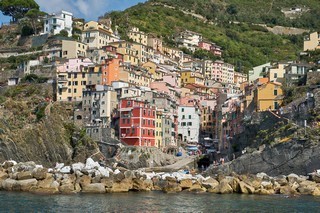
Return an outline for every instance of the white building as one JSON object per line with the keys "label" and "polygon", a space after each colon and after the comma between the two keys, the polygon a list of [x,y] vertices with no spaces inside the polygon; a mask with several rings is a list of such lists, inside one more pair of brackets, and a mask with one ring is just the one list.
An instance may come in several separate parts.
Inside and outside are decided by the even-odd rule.
{"label": "white building", "polygon": [[72,13],[68,12],[62,10],[61,12],[55,14],[55,13],[48,15],[44,21],[44,33],[47,34],[59,34],[61,30],[65,30],[68,32],[68,36],[72,36],[72,27],[73,23],[72,19],[73,15]]}
{"label": "white building", "polygon": [[200,112],[198,108],[194,106],[179,106],[178,109],[178,134],[181,139],[185,142],[194,141],[198,141],[199,137],[200,123]]}
{"label": "white building", "polygon": [[198,47],[198,44],[201,40],[202,42],[202,35],[198,33],[187,30],[186,30],[179,33],[175,36],[175,41],[181,45],[179,46],[183,46],[192,51],[195,51],[196,47]]}
{"label": "white building", "polygon": [[116,105],[117,101],[112,94],[112,93],[116,94],[115,93],[112,88],[112,87],[105,85],[89,85],[83,90],[82,95],[82,107],[84,114],[84,120],[86,124],[95,124],[100,123],[104,126],[110,126],[112,108],[113,109]]}

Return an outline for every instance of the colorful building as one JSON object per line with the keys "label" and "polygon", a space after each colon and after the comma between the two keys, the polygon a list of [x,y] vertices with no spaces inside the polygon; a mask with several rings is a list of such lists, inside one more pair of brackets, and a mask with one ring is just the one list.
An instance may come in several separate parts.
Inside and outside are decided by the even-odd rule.
{"label": "colorful building", "polygon": [[277,82],[268,82],[257,87],[254,92],[254,99],[256,110],[257,111],[275,110],[279,109],[283,101],[283,95],[282,84]]}
{"label": "colorful building", "polygon": [[82,101],[82,92],[85,88],[88,83],[88,76],[89,74],[93,75],[98,71],[93,64],[90,59],[87,58],[83,59],[69,59],[67,62],[57,66],[57,101]]}
{"label": "colorful building", "polygon": [[119,128],[119,132],[120,140],[125,143],[132,146],[156,146],[155,138],[155,134],[156,108],[152,106],[144,101],[138,99],[128,98],[126,99],[121,99],[119,109],[120,115]]}
{"label": "colorful building", "polygon": [[122,59],[120,58],[108,58],[110,59],[105,59],[102,63],[102,84],[105,85],[111,85],[113,81],[119,81],[120,75],[120,66],[122,62]]}

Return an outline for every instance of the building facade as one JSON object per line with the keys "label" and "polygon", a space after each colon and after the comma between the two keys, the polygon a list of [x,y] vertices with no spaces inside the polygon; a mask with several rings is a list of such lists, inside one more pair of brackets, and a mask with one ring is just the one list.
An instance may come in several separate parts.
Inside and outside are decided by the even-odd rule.
{"label": "building facade", "polygon": [[72,20],[73,14],[69,12],[61,10],[60,12],[51,14],[46,17],[44,21],[44,33],[47,34],[54,34],[52,35],[58,34],[62,31],[60,30],[66,30],[68,33],[68,37],[72,36],[72,28],[73,22]]}
{"label": "building facade", "polygon": [[119,109],[120,115],[119,128],[119,132],[120,140],[125,143],[132,146],[156,146],[155,139],[155,132],[156,108],[145,102],[137,99],[131,98],[127,98],[125,99],[121,99]]}

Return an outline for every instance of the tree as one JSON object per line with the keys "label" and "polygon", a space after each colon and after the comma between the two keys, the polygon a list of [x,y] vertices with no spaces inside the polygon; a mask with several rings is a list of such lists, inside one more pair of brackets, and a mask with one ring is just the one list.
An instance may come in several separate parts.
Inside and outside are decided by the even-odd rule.
{"label": "tree", "polygon": [[68,31],[66,30],[61,30],[59,34],[59,35],[64,37],[68,37]]}
{"label": "tree", "polygon": [[39,5],[33,0],[0,0],[0,9],[4,15],[9,16],[11,16],[14,22],[21,18],[23,18],[26,13],[31,9],[39,9]]}
{"label": "tree", "polygon": [[34,34],[37,34],[37,24],[39,19],[46,15],[46,13],[41,11],[40,10],[35,8],[36,9],[31,9],[24,15],[30,20],[31,24],[32,28],[33,28]]}

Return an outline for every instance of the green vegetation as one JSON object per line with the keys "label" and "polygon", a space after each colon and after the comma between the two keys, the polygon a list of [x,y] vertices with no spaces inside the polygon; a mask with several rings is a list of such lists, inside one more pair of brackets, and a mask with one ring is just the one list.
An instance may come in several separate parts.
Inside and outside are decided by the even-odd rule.
{"label": "green vegetation", "polygon": [[39,9],[39,5],[33,0],[0,0],[0,9],[4,15],[9,16],[11,16],[14,22],[21,18],[23,18],[28,11],[32,9]]}
{"label": "green vegetation", "polygon": [[[193,11],[196,13],[201,15],[210,20],[217,20],[218,22],[239,21],[237,22],[256,23],[260,24],[262,23],[273,26],[274,25],[278,25],[292,27],[296,27],[316,29],[320,29],[320,23],[317,21],[320,14],[320,5],[318,0],[304,0],[303,2],[299,0],[284,0],[280,1],[268,0],[258,0],[254,1],[250,0],[224,0],[218,1],[196,0],[153,0],[151,2],[155,2],[181,8],[188,11]],[[294,16],[294,19],[286,18],[282,10],[285,9],[289,10],[291,8],[300,8],[305,11]]]}
{"label": "green vegetation", "polygon": [[30,9],[26,14],[25,16],[30,20],[30,23],[33,29],[34,34],[37,34],[38,22],[39,24],[38,20],[46,15],[46,13],[41,11],[37,8],[33,8],[35,9]]}
{"label": "green vegetation", "polygon": [[[173,46],[177,45],[172,40],[172,35],[179,31],[188,29],[202,34],[207,39],[222,47],[223,51],[223,58],[226,62],[238,65],[236,69],[244,72],[255,66],[271,61],[292,60],[296,59],[297,52],[301,51],[302,47],[303,36],[286,36],[276,35],[267,31],[264,27],[252,24],[253,19],[247,23],[228,23],[232,19],[237,20],[237,16],[242,13],[242,9],[235,3],[237,9],[230,7],[227,15],[223,12],[227,8],[221,4],[216,7],[209,7],[210,1],[199,0],[175,1],[168,1],[154,0],[143,4],[139,4],[122,12],[115,11],[105,15],[112,18],[113,22],[119,26],[118,30],[124,40],[128,30],[131,26],[135,26],[146,32],[155,34],[159,37],[162,37],[166,45]],[[176,7],[180,7],[189,11],[194,10],[197,14],[200,7],[204,10],[210,8],[210,15],[216,10],[223,14],[210,23],[186,14],[178,9],[174,9],[154,4],[156,2],[162,2]],[[196,57],[205,58],[212,58],[202,53]],[[246,8],[251,6],[246,4],[240,7]],[[253,6],[258,6],[257,2],[252,2]],[[247,11],[247,15],[251,15]],[[251,11],[250,7],[248,11]],[[258,15],[264,14],[265,12]]]}
{"label": "green vegetation", "polygon": [[48,78],[40,77],[35,74],[29,74],[27,75],[23,78],[21,79],[21,83],[43,83],[47,82]]}

